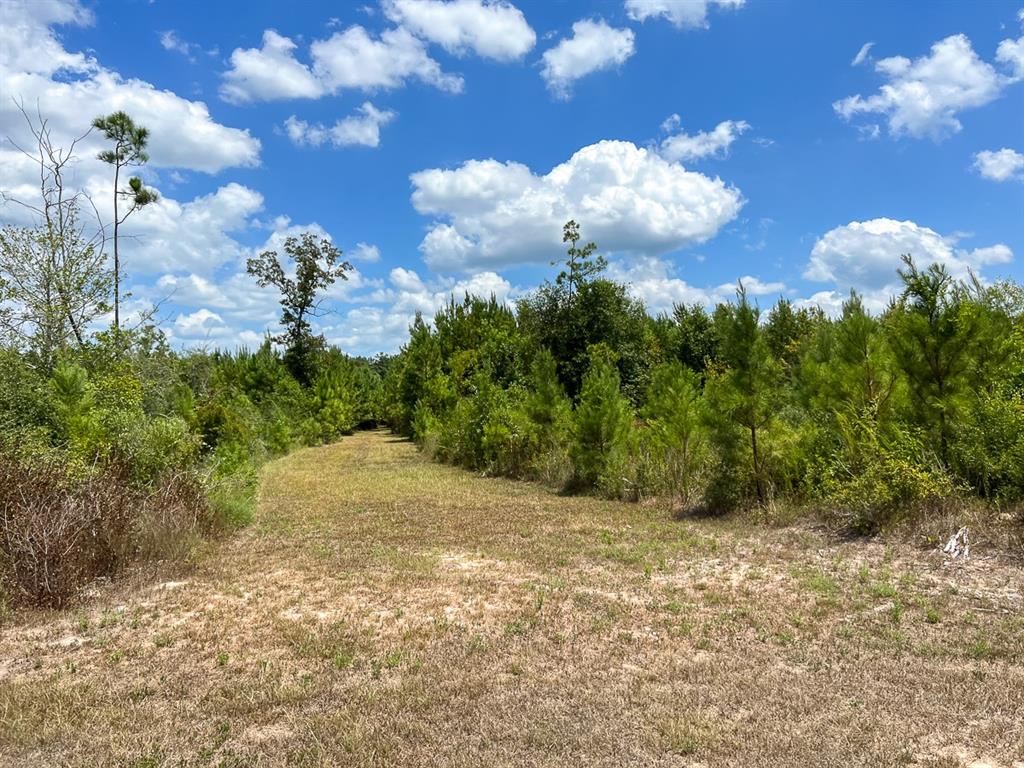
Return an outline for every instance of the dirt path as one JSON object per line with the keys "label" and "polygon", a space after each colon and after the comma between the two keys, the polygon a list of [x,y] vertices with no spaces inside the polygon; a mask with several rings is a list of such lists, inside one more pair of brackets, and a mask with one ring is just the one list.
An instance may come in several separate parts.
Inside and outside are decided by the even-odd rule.
{"label": "dirt path", "polygon": [[423,461],[411,445],[380,433],[361,433],[329,447],[304,450],[267,466],[256,524],[154,582],[151,572],[97,589],[77,611],[17,614],[0,627],[0,765],[35,766],[579,766],[1024,766],[1024,611],[1021,569],[980,554],[967,568],[949,569],[938,555],[864,542],[837,543],[805,529],[765,530],[728,522],[679,522],[659,508],[560,497],[534,485],[483,478]]}

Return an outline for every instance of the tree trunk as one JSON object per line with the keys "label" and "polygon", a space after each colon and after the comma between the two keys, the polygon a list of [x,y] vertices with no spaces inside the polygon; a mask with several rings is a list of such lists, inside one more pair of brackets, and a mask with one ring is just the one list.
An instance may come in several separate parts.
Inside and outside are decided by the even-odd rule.
{"label": "tree trunk", "polygon": [[762,477],[758,451],[756,426],[750,426],[752,454],[756,488],[759,504],[763,505],[766,501],[766,493]]}
{"label": "tree trunk", "polygon": [[120,164],[115,161],[114,208],[114,227],[113,236],[114,258],[114,324],[115,332],[119,331],[120,325],[119,308],[120,310],[120,276],[118,242],[118,230],[119,226],[118,213],[118,189]]}

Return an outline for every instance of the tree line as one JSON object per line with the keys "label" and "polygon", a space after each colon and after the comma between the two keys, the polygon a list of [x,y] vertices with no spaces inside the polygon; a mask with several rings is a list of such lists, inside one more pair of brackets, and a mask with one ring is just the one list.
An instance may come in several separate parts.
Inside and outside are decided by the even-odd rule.
{"label": "tree line", "polygon": [[673,312],[653,318],[623,285],[603,277],[605,265],[592,242],[580,246],[580,225],[570,220],[563,231],[568,252],[560,274],[511,307],[477,297],[454,298],[428,323],[418,316],[399,355],[389,362],[382,386],[381,415],[396,431],[414,438],[431,456],[475,470],[545,481],[556,486],[620,498],[667,497],[684,508],[712,513],[782,502],[816,505],[855,530],[878,531],[928,501],[969,494],[1001,504],[1024,499],[1024,291],[1018,284],[955,280],[941,264],[920,267],[906,254],[898,273],[903,289],[879,315],[870,313],[859,295],[852,292],[836,318],[782,298],[764,313],[739,284],[735,301],[719,303],[710,313],[698,305],[675,305]]}
{"label": "tree line", "polygon": [[147,161],[148,131],[121,111],[95,120],[92,126],[113,145],[98,156],[113,167],[113,218],[107,223],[86,193],[71,189],[65,179],[81,137],[63,148],[52,136],[45,120],[25,117],[37,146],[25,152],[39,167],[39,198],[16,201],[36,219],[31,225],[0,228],[0,526],[0,614],[7,602],[63,604],[93,577],[111,574],[134,559],[183,555],[197,539],[246,523],[253,512],[258,468],[263,461],[299,446],[325,443],[375,420],[383,363],[342,354],[312,329],[324,291],[351,268],[329,240],[309,234],[286,239],[281,253],[267,250],[248,260],[247,270],[256,284],[278,290],[283,333],[267,337],[257,350],[174,350],[150,310],[128,320],[124,312],[122,226],[133,213],[159,199],[137,176],[124,176]]}

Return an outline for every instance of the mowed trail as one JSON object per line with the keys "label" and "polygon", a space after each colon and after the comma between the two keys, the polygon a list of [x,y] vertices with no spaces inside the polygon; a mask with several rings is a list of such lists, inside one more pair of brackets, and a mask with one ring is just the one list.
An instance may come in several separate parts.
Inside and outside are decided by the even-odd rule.
{"label": "mowed trail", "polygon": [[1021,568],[982,552],[966,567],[945,567],[939,554],[867,541],[837,541],[805,526],[773,529],[736,521],[679,521],[662,507],[559,496],[537,485],[485,478],[428,462],[410,444],[380,432],[365,432],[330,446],[299,451],[266,467],[256,523],[227,540],[211,545],[190,565],[145,570],[96,589],[74,610],[17,613],[0,624],[0,765],[9,766],[668,766],[1024,766],[1024,611]]}

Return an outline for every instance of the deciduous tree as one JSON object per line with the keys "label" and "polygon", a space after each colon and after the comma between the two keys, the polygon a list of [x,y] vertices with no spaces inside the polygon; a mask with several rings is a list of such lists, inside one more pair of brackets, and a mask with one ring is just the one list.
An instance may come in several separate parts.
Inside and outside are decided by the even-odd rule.
{"label": "deciduous tree", "polygon": [[257,280],[260,287],[274,286],[280,292],[281,322],[285,329],[275,340],[285,346],[285,363],[297,380],[308,387],[313,378],[313,355],[322,345],[322,337],[313,334],[310,319],[319,316],[324,291],[338,279],[347,280],[347,273],[353,267],[346,261],[340,261],[341,252],[327,239],[307,232],[298,237],[287,237],[283,250],[294,266],[294,278],[275,251],[264,251],[257,257],[247,259],[247,272]]}

